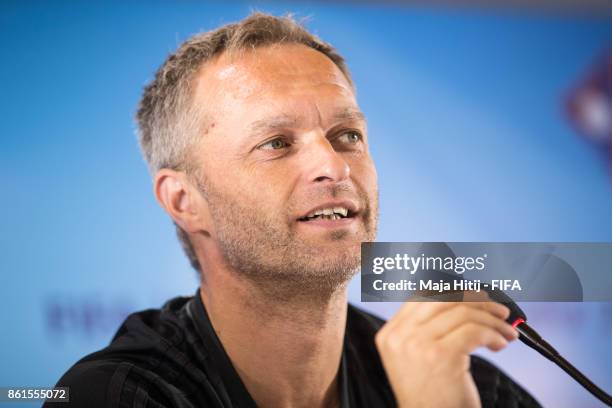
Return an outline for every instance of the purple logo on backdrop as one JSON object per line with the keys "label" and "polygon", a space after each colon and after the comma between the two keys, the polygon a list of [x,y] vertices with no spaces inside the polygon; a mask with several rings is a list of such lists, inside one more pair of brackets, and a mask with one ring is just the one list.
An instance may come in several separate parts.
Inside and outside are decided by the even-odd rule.
{"label": "purple logo on backdrop", "polygon": [[46,331],[50,338],[61,341],[71,338],[80,338],[84,340],[89,340],[101,336],[108,337],[112,335],[129,313],[134,312],[134,303],[126,298],[111,297],[95,295],[54,294],[47,296],[43,304],[43,311]]}

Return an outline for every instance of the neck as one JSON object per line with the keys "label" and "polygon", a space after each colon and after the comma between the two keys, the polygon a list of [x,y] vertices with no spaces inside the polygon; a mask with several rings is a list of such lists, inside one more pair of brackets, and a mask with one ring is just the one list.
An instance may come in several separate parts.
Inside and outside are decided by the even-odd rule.
{"label": "neck", "polygon": [[247,389],[258,405],[262,407],[282,406],[287,407],[333,407],[339,405],[338,374],[342,352],[347,310],[346,286],[324,296],[306,295],[282,299],[268,296],[264,289],[249,282],[232,271],[226,271],[221,268],[214,270],[207,268],[206,281],[201,284],[200,294],[215,331]]}

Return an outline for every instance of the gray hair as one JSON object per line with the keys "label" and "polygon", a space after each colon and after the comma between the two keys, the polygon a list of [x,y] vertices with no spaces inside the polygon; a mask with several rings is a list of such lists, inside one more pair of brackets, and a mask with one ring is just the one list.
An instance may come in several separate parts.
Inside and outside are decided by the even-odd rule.
{"label": "gray hair", "polygon": [[[202,107],[193,106],[193,97],[196,72],[208,61],[224,52],[236,52],[276,44],[303,44],[324,54],[342,71],[351,86],[353,86],[351,77],[343,58],[336,52],[334,48],[306,30],[303,25],[295,21],[291,16],[278,17],[257,12],[236,23],[228,24],[214,30],[198,34],[185,41],[174,53],[169,56],[155,74],[155,78],[145,87],[136,115],[140,146],[152,175],[162,168],[168,168],[193,173],[194,165],[188,156],[189,149],[198,141],[205,118],[202,114]],[[178,237],[193,268],[201,273],[201,267],[187,233],[175,224]]]}

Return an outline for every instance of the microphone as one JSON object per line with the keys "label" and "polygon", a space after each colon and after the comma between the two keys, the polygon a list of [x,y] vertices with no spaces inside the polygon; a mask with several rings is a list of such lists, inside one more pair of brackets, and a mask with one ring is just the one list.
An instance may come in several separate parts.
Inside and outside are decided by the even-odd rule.
{"label": "microphone", "polygon": [[499,303],[506,305],[510,310],[510,315],[506,321],[519,331],[519,340],[539,353],[554,363],[562,369],[598,399],[605,404],[612,407],[612,397],[596,385],[563,357],[562,357],[558,351],[540,336],[532,327],[527,324],[527,319],[526,315],[518,305],[508,296],[504,292],[491,290],[487,291],[491,299]]}
{"label": "microphone", "polygon": [[[519,333],[519,340],[557,365],[593,395],[606,405],[612,408],[612,397],[595,384],[570,363],[553,347],[546,341],[528,324],[526,315],[523,311],[507,294],[500,290],[482,289],[489,294],[491,300],[504,304],[510,309],[510,314],[507,320]],[[557,282],[555,297],[561,290],[566,300],[582,300],[582,287],[576,273],[570,265],[566,262],[548,254],[541,255],[537,254],[521,261],[535,263],[539,266],[538,273],[541,282],[550,281]],[[421,247],[422,253],[432,253],[442,257],[457,257],[452,249],[445,243],[424,243]],[[426,298],[433,300],[463,300],[463,293],[459,292],[445,294],[425,294]],[[458,278],[445,272],[432,269],[426,270],[430,277],[446,281],[453,281]],[[551,285],[534,285],[539,291],[541,296]],[[547,277],[554,276],[555,280],[547,279]],[[514,265],[520,269],[519,265]]]}

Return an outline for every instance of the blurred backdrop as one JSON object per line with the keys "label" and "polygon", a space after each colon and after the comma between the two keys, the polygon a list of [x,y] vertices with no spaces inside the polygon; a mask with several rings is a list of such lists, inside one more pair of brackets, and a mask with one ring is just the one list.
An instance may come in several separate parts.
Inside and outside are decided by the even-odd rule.
{"label": "blurred backdrop", "polygon": [[[378,167],[381,196],[380,241],[612,241],[612,182],[609,123],[612,62],[606,63],[612,43],[612,15],[604,2],[543,2],[535,7],[510,6],[500,7],[401,4],[301,2],[72,2],[3,2],[0,6],[0,99],[1,243],[0,386],[51,386],[75,360],[107,344],[125,315],[133,311],[159,306],[170,297],[193,294],[199,285],[175,238],[172,224],[153,199],[150,179],[138,149],[132,118],[142,89],[164,58],[191,34],[245,17],[253,9],[279,14],[289,12],[310,19],[306,26],[339,49],[347,60],[357,85],[359,102],[368,119],[372,152]],[[524,305],[532,323],[572,362],[610,393],[612,389],[612,305],[603,303],[559,304],[533,303]],[[532,392],[547,407],[592,407],[601,406],[562,371],[519,343],[498,354],[482,352]],[[392,315],[398,304],[361,304],[385,318]],[[350,286],[351,301],[359,303],[359,283],[357,279]],[[612,273],[611,265],[602,265],[602,273]]]}

